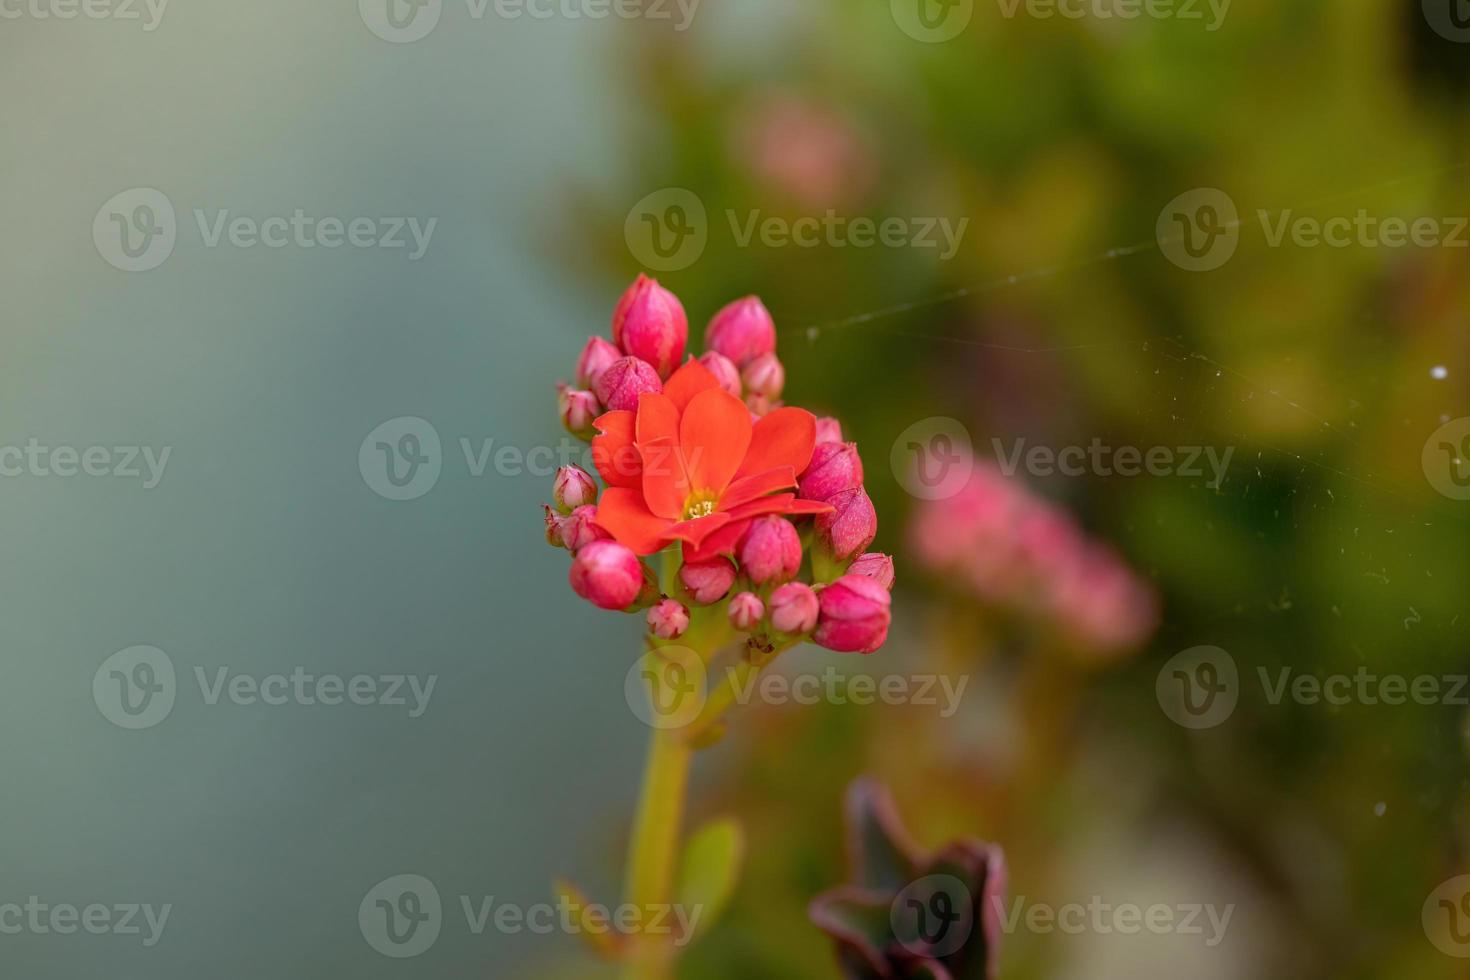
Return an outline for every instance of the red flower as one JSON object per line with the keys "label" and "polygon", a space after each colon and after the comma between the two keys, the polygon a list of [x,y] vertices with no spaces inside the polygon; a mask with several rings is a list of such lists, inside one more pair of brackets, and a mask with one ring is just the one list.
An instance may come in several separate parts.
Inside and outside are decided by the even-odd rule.
{"label": "red flower", "polygon": [[598,504],[597,524],[640,556],[656,553],[675,541],[683,541],[686,563],[732,553],[752,518],[767,514],[798,515],[824,513],[833,509],[825,503],[797,499],[791,490],[810,462],[815,445],[816,421],[812,414],[797,408],[780,408],[753,423],[747,406],[724,390],[714,376],[696,361],[688,362],[670,377],[662,393],[641,393],[636,411],[610,411],[595,420],[601,434],[593,439],[593,460],[608,485]]}

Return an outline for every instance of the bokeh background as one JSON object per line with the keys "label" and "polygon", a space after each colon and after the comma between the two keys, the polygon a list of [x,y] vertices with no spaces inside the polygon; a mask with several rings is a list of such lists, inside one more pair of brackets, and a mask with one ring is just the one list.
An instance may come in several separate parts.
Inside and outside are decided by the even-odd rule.
{"label": "bokeh background", "polygon": [[[837,414],[860,447],[898,577],[893,639],[867,662],[799,649],[782,669],[967,676],[970,686],[953,718],[919,705],[754,706],[699,766],[692,816],[737,815],[751,850],[736,902],[680,974],[708,978],[836,976],[829,944],[804,915],[811,896],[843,881],[839,801],[859,773],[884,779],[924,844],[972,833],[1003,844],[1024,901],[1235,905],[1225,938],[1018,931],[1006,937],[1002,977],[1461,977],[1420,916],[1433,891],[1466,868],[1465,706],[1269,703],[1256,673],[1465,674],[1466,504],[1437,490],[1420,457],[1433,432],[1466,412],[1467,252],[1453,247],[1272,247],[1255,215],[1466,216],[1469,46],[1433,3],[1234,0],[1223,20],[1040,18],[980,0],[942,44],[916,40],[901,3],[707,3],[673,19],[509,16],[446,0],[430,33],[387,41],[371,2],[174,4],[159,19],[40,17],[31,5],[0,23],[3,324],[0,446],[170,447],[162,480],[22,473],[0,478],[4,647],[0,902],[170,904],[167,930],[152,948],[133,935],[0,934],[0,964],[13,976],[601,976],[574,938],[469,930],[459,896],[525,906],[549,900],[558,873],[612,900],[647,732],[622,693],[641,630],[575,599],[540,527],[550,476],[470,463],[486,449],[563,446],[552,390],[633,275],[650,270],[683,298],[696,330],[727,300],[759,292],[777,318],[791,401]],[[1227,477],[1017,477],[1125,560],[1160,599],[1148,639],[1105,656],[1059,640],[1044,620],[923,562],[907,529],[922,509],[891,450],[908,429],[936,418],[957,420],[983,458],[995,443],[1233,448]],[[428,249],[207,246],[194,212],[264,218],[302,210],[315,218],[437,218]],[[741,246],[725,218],[822,216],[969,220],[959,249]],[[429,706],[207,703],[195,677],[229,674],[435,675]],[[440,939],[413,960],[380,956],[359,931],[358,904],[379,881],[407,873],[431,879],[445,901]],[[110,721],[92,684],[105,659],[140,644],[164,650],[178,677],[174,709],[155,726],[129,731]],[[1172,722],[1155,689],[1171,657],[1202,644],[1229,651],[1242,677],[1234,714],[1202,731]],[[358,459],[364,438],[386,420],[426,419],[441,440],[439,480],[415,500],[387,500]],[[1202,187],[1222,190],[1240,210],[1234,257],[1207,272],[1181,269],[1156,231],[1167,204]],[[177,212],[174,250],[152,271],[123,272],[93,222],[109,200],[133,188],[156,188]],[[674,268],[647,270],[638,207],[673,187],[706,210],[704,251]]]}

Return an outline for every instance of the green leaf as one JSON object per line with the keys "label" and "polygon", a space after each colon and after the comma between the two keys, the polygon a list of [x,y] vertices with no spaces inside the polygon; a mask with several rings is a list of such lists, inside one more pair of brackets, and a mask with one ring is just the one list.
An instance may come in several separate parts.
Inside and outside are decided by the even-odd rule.
{"label": "green leaf", "polygon": [[740,824],[731,818],[706,824],[693,834],[686,845],[680,867],[675,899],[683,913],[693,924],[691,935],[683,938],[687,942],[708,930],[724,910],[736,887],[745,850],[745,838]]}

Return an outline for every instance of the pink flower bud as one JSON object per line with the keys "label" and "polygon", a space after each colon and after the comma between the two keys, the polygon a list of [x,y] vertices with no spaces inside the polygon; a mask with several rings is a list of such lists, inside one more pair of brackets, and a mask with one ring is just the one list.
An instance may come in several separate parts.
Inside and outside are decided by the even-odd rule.
{"label": "pink flower bud", "polygon": [[590,505],[585,505],[574,509],[570,515],[561,518],[559,526],[562,545],[575,553],[593,542],[611,539],[611,535],[596,524],[597,507]]}
{"label": "pink flower bud", "polygon": [[764,395],[752,393],[746,396],[745,401],[750,411],[753,423],[757,422],[774,408],[778,407],[778,403]]}
{"label": "pink flower bud", "polygon": [[833,512],[817,515],[815,525],[823,544],[840,560],[846,560],[866,549],[877,535],[877,516],[871,501],[862,487],[840,492],[828,501],[834,508]]}
{"label": "pink flower bud", "polygon": [[733,585],[736,577],[735,568],[727,558],[719,557],[708,561],[682,565],[679,574],[680,582],[689,593],[693,602],[699,605],[708,605],[723,599]]}
{"label": "pink flower bud", "polygon": [[832,417],[818,417],[816,424],[816,441],[818,445],[831,442],[839,443],[843,441],[842,436],[842,429],[839,421]]}
{"label": "pink flower bud", "polygon": [[771,316],[758,297],[750,296],[730,304],[717,313],[706,329],[705,348],[722,354],[742,368],[759,356],[774,352],[776,345],[775,325]]}
{"label": "pink flower bud", "polygon": [[578,386],[585,389],[590,389],[594,386],[596,378],[615,361],[624,355],[614,344],[599,336],[594,336],[589,339],[578,360],[576,370],[576,378]]}
{"label": "pink flower bud", "polygon": [[858,575],[847,575],[824,588],[819,594],[820,616],[813,640],[821,646],[840,652],[873,653],[885,642],[891,620],[891,597],[887,589],[873,579]]}
{"label": "pink flower bud", "polygon": [[613,541],[594,541],[579,550],[573,560],[569,575],[570,586],[580,596],[601,608],[611,610],[625,610],[638,599],[644,583],[643,567],[636,554],[628,548]]}
{"label": "pink flower bud", "polygon": [[650,364],[636,357],[628,356],[617,360],[603,370],[596,380],[594,391],[600,401],[611,410],[637,411],[638,396],[643,393],[661,393],[663,389],[658,373]]}
{"label": "pink flower bud", "polygon": [[863,486],[863,466],[855,443],[818,443],[807,469],[800,479],[799,488],[801,498],[809,500],[828,501],[839,493]]}
{"label": "pink flower bud", "polygon": [[700,362],[716,379],[722,388],[735,397],[739,399],[742,395],[742,383],[740,370],[729,358],[715,351],[710,351],[700,357]]}
{"label": "pink flower bud", "polygon": [[758,596],[750,592],[742,592],[731,599],[728,612],[731,624],[738,630],[749,632],[758,626],[764,615],[764,605]]}
{"label": "pink flower bud", "polygon": [[574,465],[559,468],[554,481],[553,496],[557,510],[564,515],[569,514],[576,508],[596,502],[598,492],[596,484],[588,473]]}
{"label": "pink flower bud", "polygon": [[566,546],[562,535],[561,526],[562,518],[557,515],[549,505],[543,505],[545,513],[545,536],[548,544],[559,549]]}
{"label": "pink flower bud", "polygon": [[753,519],[740,542],[737,552],[742,569],[752,582],[759,585],[789,581],[800,569],[802,554],[800,537],[793,525],[784,518],[772,514]]}
{"label": "pink flower bud", "polygon": [[558,392],[558,404],[561,421],[568,432],[582,440],[590,440],[595,433],[594,420],[602,414],[602,407],[596,396],[589,391],[561,386]]}
{"label": "pink flower bud", "polygon": [[771,597],[771,618],[773,627],[780,632],[795,635],[803,635],[812,631],[817,625],[819,613],[819,598],[811,587],[802,582],[790,582],[775,589]]}
{"label": "pink flower bud", "polygon": [[670,640],[677,639],[687,631],[690,623],[689,612],[683,605],[674,600],[662,600],[648,610],[647,621],[650,632],[661,639]]}
{"label": "pink flower bud", "polygon": [[892,590],[895,580],[895,571],[892,557],[882,553],[871,552],[860,555],[848,568],[848,574],[866,577],[878,582],[886,589]]}
{"label": "pink flower bud", "polygon": [[771,401],[778,401],[784,389],[785,379],[784,368],[779,359],[774,353],[766,353],[749,362],[742,370],[742,380],[748,396],[759,396]]}
{"label": "pink flower bud", "polygon": [[659,378],[667,378],[683,359],[688,337],[687,317],[681,303],[674,294],[663,288],[653,279],[640,275],[620,300],[613,315],[612,326],[613,341],[625,354],[639,358],[653,366]]}

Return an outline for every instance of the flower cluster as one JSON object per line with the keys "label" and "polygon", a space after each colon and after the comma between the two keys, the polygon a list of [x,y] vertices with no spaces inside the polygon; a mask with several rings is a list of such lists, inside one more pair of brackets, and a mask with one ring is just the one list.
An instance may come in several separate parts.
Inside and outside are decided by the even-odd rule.
{"label": "flower cluster", "polygon": [[911,544],[921,563],[987,603],[1053,622],[1078,647],[1104,655],[1136,649],[1154,631],[1158,616],[1158,601],[1152,589],[1138,578],[1109,547],[1089,538],[1067,514],[1028,491],[1022,483],[1006,478],[994,465],[975,461],[969,483],[955,496],[922,503],[910,528]]}
{"label": "flower cluster", "polygon": [[[855,444],[843,442],[839,423],[782,403],[786,372],[776,353],[775,323],[759,298],[744,298],[719,311],[706,328],[704,354],[687,358],[688,322],[680,300],[653,280],[641,275],[616,305],[610,339],[592,336],[577,362],[575,385],[559,387],[560,416],[568,432],[591,441],[591,460],[605,488],[579,467],[560,470],[546,514],[547,541],[573,553],[570,583],[578,595],[607,610],[646,611],[650,633],[664,640],[678,639],[690,627],[691,607],[717,609],[735,629],[781,646],[806,638],[833,650],[871,653],[886,641],[894,567],[889,556],[865,552],[877,533],[876,513],[863,485],[863,467]],[[663,586],[644,558],[668,550],[672,566]]]}

